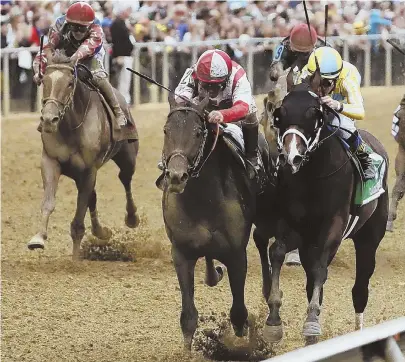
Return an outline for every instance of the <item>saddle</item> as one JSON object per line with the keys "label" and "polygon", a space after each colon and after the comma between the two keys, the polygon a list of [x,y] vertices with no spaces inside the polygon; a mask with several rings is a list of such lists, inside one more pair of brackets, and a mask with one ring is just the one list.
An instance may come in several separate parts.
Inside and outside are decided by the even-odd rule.
{"label": "saddle", "polygon": [[[246,175],[248,174],[247,165],[249,161],[246,158],[243,141],[243,136],[238,136],[237,132],[233,132],[231,127],[239,127],[235,125],[228,124],[226,128],[220,127],[220,136],[231,152],[238,164],[243,168]],[[259,150],[258,155],[258,160],[260,167],[260,169],[256,178],[256,185],[257,193],[261,194],[269,183],[275,184],[275,182],[271,182],[271,175],[268,174],[269,166],[269,146],[263,134],[259,132],[258,146]]]}
{"label": "saddle", "polygon": [[[113,142],[128,140],[129,143],[139,139],[135,123],[130,112],[129,111],[128,107],[121,107],[128,121],[124,127],[120,127],[114,122],[115,116],[110,106],[93,81],[93,75],[87,68],[82,66],[78,66],[77,70],[78,74],[78,79],[88,87],[90,91],[96,91],[106,112],[108,120],[110,125],[111,133],[111,138]],[[114,88],[115,94],[121,105],[126,103],[121,94]]]}
{"label": "saddle", "polygon": [[359,208],[367,204],[376,199],[385,192],[383,185],[384,176],[387,168],[387,163],[385,159],[374,151],[370,146],[366,144],[366,150],[373,162],[375,169],[377,170],[375,179],[369,180],[365,180],[364,173],[360,162],[354,154],[350,150],[349,146],[342,138],[338,137],[350,160],[355,171],[355,194],[354,192],[351,208],[351,214],[354,215],[358,214]]}

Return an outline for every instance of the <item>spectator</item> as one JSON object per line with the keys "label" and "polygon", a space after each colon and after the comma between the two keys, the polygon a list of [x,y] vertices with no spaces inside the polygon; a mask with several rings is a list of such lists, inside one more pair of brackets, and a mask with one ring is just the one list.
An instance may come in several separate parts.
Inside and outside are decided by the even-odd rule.
{"label": "spectator", "polygon": [[130,90],[131,82],[131,78],[128,74],[127,67],[132,67],[133,60],[132,57],[133,44],[131,40],[132,37],[126,21],[128,21],[132,8],[125,4],[121,4],[116,8],[117,16],[111,25],[110,33],[111,31],[112,51],[113,63],[120,68],[118,78],[118,89],[129,105],[131,103]]}

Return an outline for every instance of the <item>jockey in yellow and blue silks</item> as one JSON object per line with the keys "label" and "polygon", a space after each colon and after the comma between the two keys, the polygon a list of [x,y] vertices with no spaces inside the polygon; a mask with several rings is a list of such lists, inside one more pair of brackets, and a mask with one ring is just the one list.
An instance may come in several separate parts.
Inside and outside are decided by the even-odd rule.
{"label": "jockey in yellow and blue silks", "polygon": [[[303,69],[300,80],[314,74],[317,68],[318,62],[321,77],[323,91],[325,95],[318,94],[321,98],[321,103],[329,106],[340,114],[341,123],[341,127],[337,134],[347,142],[352,152],[356,155],[360,162],[366,179],[373,179],[375,176],[375,171],[372,160],[366,151],[364,142],[357,130],[355,124],[355,120],[361,120],[365,118],[365,112],[363,102],[363,98],[360,89],[361,77],[356,67],[350,63],[342,60],[342,58],[336,50],[330,47],[320,47],[313,52],[310,56],[307,64]],[[339,121],[336,116],[331,123],[334,127],[339,125]]]}

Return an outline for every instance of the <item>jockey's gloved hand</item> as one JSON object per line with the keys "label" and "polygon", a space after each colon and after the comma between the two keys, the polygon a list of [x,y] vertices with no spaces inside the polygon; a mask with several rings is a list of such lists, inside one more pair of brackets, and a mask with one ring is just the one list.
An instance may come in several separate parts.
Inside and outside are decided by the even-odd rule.
{"label": "jockey's gloved hand", "polygon": [[214,110],[216,111],[211,111],[208,116],[208,122],[213,123],[223,123],[224,118],[221,112]]}
{"label": "jockey's gloved hand", "polygon": [[341,111],[342,105],[340,102],[333,99],[329,96],[323,96],[325,97],[321,97],[321,102],[322,104],[326,104],[328,106],[332,109],[337,111]]}
{"label": "jockey's gloved hand", "polygon": [[33,80],[35,84],[37,84],[38,87],[42,82],[42,78],[39,73],[35,73],[33,77]]}

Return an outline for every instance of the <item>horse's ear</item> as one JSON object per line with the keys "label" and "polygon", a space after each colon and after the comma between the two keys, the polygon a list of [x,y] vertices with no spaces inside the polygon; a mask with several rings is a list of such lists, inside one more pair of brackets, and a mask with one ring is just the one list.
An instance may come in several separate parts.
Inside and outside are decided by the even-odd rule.
{"label": "horse's ear", "polygon": [[310,120],[317,118],[322,118],[322,114],[319,109],[318,109],[315,107],[311,107],[309,108],[308,108],[305,114],[305,119]]}
{"label": "horse's ear", "polygon": [[209,97],[208,95],[197,105],[197,109],[202,113],[203,113],[205,109],[208,105],[209,101]]}
{"label": "horse's ear", "polygon": [[314,93],[318,94],[319,90],[320,90],[322,78],[321,77],[320,69],[317,62],[317,67],[313,75],[312,74],[309,80],[309,84],[311,89]]}
{"label": "horse's ear", "polygon": [[176,108],[177,104],[175,100],[175,96],[174,94],[170,92],[168,96],[168,100],[170,108],[171,111],[173,109]]}

